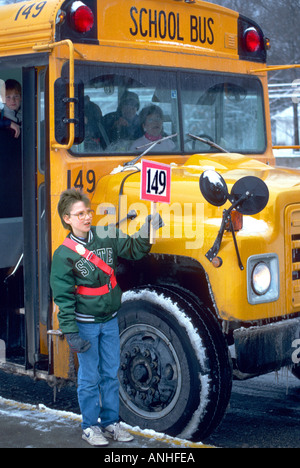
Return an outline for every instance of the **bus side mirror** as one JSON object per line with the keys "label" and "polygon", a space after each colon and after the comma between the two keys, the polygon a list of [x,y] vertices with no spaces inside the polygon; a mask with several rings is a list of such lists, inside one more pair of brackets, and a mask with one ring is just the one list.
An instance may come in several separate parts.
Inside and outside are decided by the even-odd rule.
{"label": "bus side mirror", "polygon": [[[69,117],[69,84],[67,80],[63,78],[58,78],[54,84],[55,112],[55,140],[60,144],[67,144],[69,140],[69,126],[72,121]],[[74,117],[75,125],[74,129],[75,135],[74,144],[80,144],[84,139],[84,85],[81,80],[74,83],[74,99],[75,113]]]}

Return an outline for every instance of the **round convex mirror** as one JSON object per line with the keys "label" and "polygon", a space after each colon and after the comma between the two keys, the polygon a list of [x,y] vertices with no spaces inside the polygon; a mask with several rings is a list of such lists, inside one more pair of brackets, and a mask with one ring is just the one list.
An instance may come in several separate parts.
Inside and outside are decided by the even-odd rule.
{"label": "round convex mirror", "polygon": [[228,198],[228,190],[227,185],[222,176],[218,173],[212,170],[207,170],[201,175],[199,183],[201,192],[204,198],[211,204],[215,206],[221,206],[225,204]]}
{"label": "round convex mirror", "polygon": [[235,183],[232,189],[230,197],[231,202],[233,203],[237,201],[246,194],[248,193],[249,197],[239,203],[239,204],[236,208],[241,214],[246,215],[252,215],[256,214],[260,212],[264,209],[268,202],[269,198],[269,191],[267,186],[264,181],[256,177],[252,176],[248,176],[243,178],[242,178]]}

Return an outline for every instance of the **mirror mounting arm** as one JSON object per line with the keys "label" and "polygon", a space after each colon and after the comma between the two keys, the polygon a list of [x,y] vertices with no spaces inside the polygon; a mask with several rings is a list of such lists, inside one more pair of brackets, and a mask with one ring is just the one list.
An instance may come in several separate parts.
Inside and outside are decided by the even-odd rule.
{"label": "mirror mounting arm", "polygon": [[225,210],[223,213],[223,217],[221,226],[215,241],[212,248],[207,252],[205,256],[207,257],[210,262],[212,262],[214,258],[218,255],[223,237],[227,220],[227,215]]}
{"label": "mirror mounting arm", "polygon": [[236,182],[232,188],[230,197],[229,195],[227,185],[221,175],[214,171],[208,170],[203,173],[200,177],[199,183],[201,192],[204,198],[211,204],[218,207],[224,205],[226,201],[230,201],[231,205],[229,209],[223,211],[221,226],[213,246],[207,253],[206,256],[211,263],[218,269],[222,264],[222,259],[216,258],[220,249],[222,240],[227,224],[232,235],[237,256],[240,269],[243,271],[244,269],[239,252],[237,241],[231,217],[231,213],[234,209],[242,215],[253,215],[261,212],[267,205],[269,198],[269,191],[265,182],[257,177],[251,176],[244,177]]}
{"label": "mirror mounting arm", "polygon": [[243,271],[244,269],[244,268],[240,255],[237,242],[235,233],[233,225],[231,218],[230,219],[229,224],[233,239],[236,252],[237,257],[240,270]]}
{"label": "mirror mounting arm", "polygon": [[233,239],[237,256],[240,269],[243,271],[244,269],[241,259],[235,234],[231,218],[231,214],[232,210],[239,206],[239,204],[246,200],[251,196],[251,192],[247,192],[235,202],[231,206],[228,210],[224,210],[223,213],[221,226],[216,239],[213,246],[206,254],[206,256],[211,263],[214,258],[218,255],[223,237],[225,230],[226,224],[229,223],[230,230],[232,234]]}

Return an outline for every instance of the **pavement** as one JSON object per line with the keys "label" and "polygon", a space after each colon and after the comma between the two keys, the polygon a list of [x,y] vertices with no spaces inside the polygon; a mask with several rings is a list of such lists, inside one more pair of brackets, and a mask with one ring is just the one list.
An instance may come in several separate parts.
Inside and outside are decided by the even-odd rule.
{"label": "pavement", "polygon": [[[81,438],[81,416],[75,413],[48,408],[42,404],[34,405],[18,402],[0,397],[0,448],[94,448]],[[144,463],[148,461],[157,461],[152,459],[147,460],[151,453],[153,458],[159,452],[171,454],[168,462],[192,462],[192,456],[195,462],[199,448],[206,448],[210,447],[200,443],[195,443],[185,440],[170,437],[164,434],[159,434],[152,431],[143,431],[138,428],[132,428],[125,426],[134,436],[134,440],[128,443],[122,443],[111,440],[109,446],[101,448],[105,462],[128,462],[135,465],[140,461]],[[138,455],[139,459],[133,457]],[[147,451],[140,449],[149,449]]]}

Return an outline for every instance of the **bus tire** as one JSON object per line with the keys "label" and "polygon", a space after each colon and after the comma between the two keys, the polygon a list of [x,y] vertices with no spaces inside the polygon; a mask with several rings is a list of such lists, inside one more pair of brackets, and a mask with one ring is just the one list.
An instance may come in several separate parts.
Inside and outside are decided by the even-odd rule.
{"label": "bus tire", "polygon": [[131,426],[138,426],[142,429],[150,429],[170,435],[193,440],[202,440],[213,432],[222,420],[230,399],[232,380],[232,369],[227,346],[218,322],[209,310],[186,291],[167,286],[132,290],[124,294],[122,306],[119,312],[120,340],[121,344],[120,385],[120,418]]}

